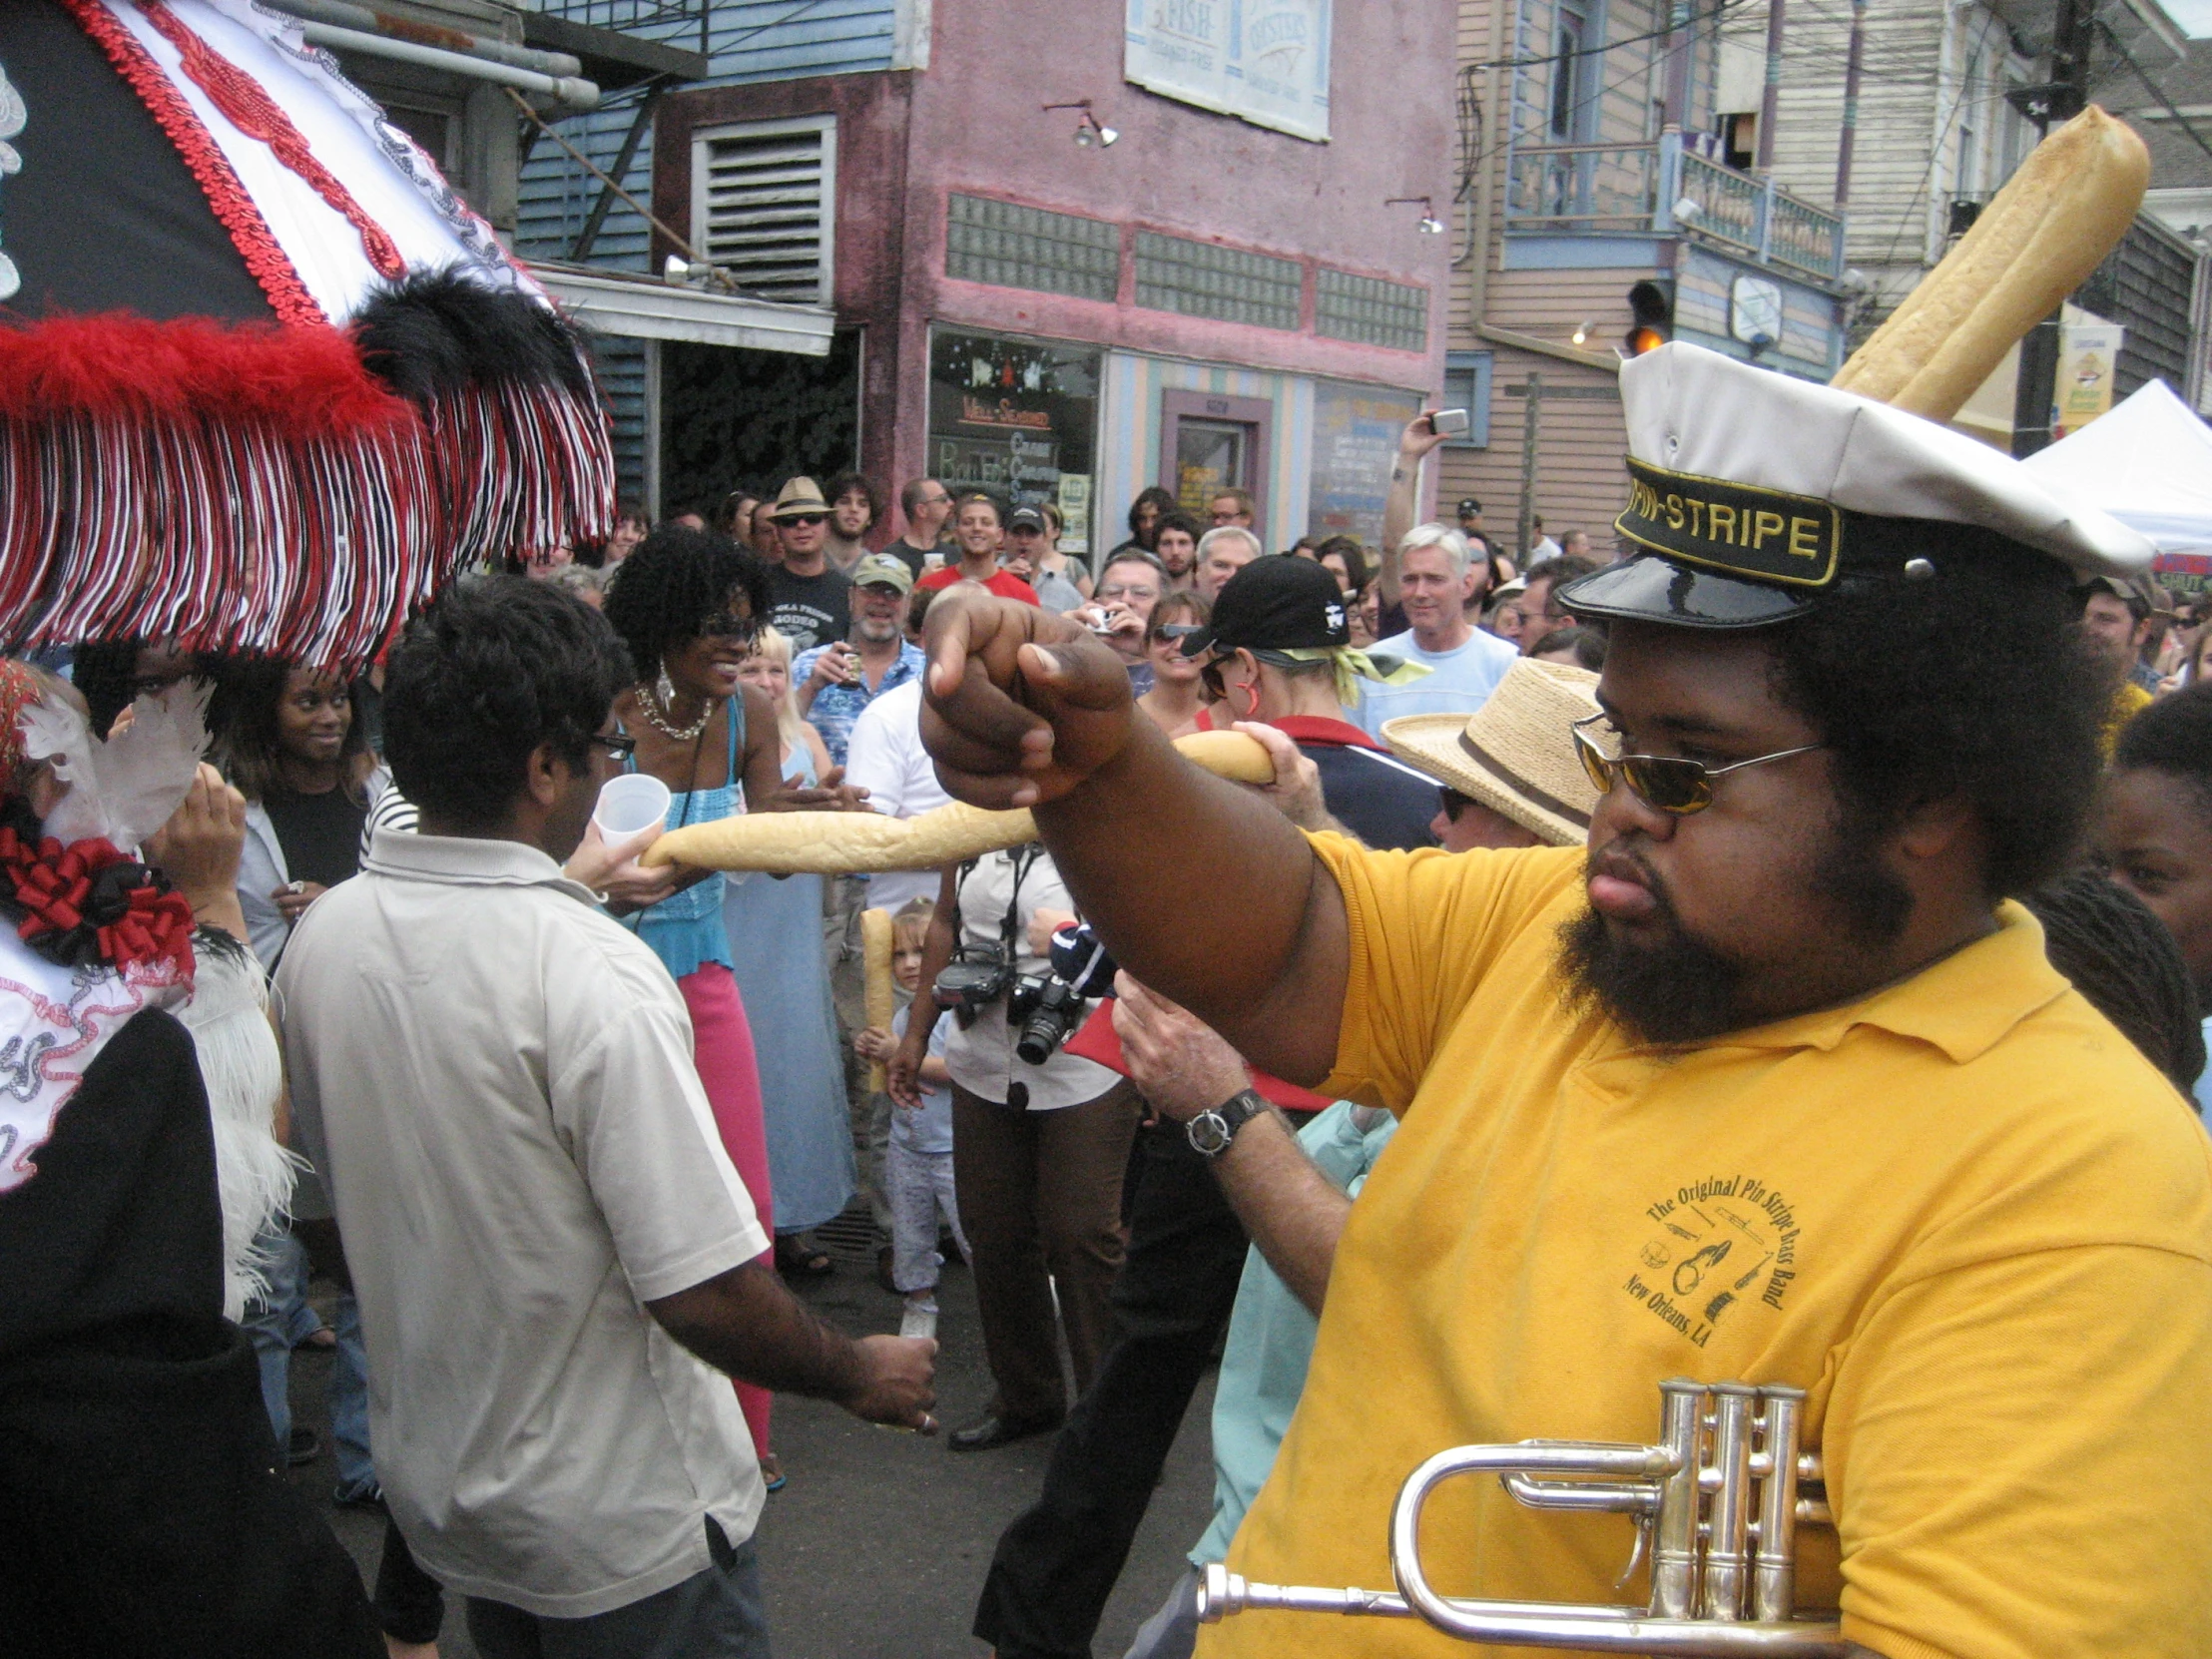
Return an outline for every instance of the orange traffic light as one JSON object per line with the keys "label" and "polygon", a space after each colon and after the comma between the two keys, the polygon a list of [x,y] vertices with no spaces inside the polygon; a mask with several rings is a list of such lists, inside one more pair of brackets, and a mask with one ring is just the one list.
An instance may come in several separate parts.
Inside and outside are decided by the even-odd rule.
{"label": "orange traffic light", "polygon": [[1672,295],[1657,282],[1646,279],[1633,284],[1627,296],[1633,320],[1625,335],[1621,349],[1624,357],[1633,358],[1656,349],[1671,339]]}

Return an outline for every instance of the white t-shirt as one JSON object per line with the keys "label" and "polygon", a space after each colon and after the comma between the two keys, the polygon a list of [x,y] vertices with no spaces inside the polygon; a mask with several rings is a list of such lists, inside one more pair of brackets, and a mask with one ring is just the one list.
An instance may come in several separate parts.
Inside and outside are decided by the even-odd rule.
{"label": "white t-shirt", "polygon": [[[951,799],[939,783],[918,731],[922,686],[918,678],[875,697],[855,719],[848,738],[845,783],[869,790],[868,805],[875,811],[902,820],[950,803]],[[914,896],[935,898],[939,891],[940,874],[934,870],[878,873],[868,877],[866,904],[893,913]]]}
{"label": "white t-shirt", "polygon": [[655,1594],[709,1567],[708,1516],[736,1543],[751,1536],[765,1494],[749,1436],[729,1381],[679,1347],[643,1308],[758,1257],[770,1243],[721,1144],[694,1066],[687,1005],[653,951],[609,918],[541,851],[510,840],[442,837],[379,831],[359,875],[324,894],[295,929],[276,980],[294,1116],[304,1148],[329,1181],[367,1341],[371,1437],[384,1496],[418,1560],[445,1588],[561,1619],[592,1616]]}
{"label": "white t-shirt", "polygon": [[1514,645],[1477,628],[1465,644],[1449,652],[1431,653],[1419,649],[1411,630],[1383,640],[1371,649],[1374,656],[1387,655],[1429,667],[1431,672],[1397,688],[1361,680],[1361,702],[1350,718],[1377,739],[1384,721],[1408,715],[1439,713],[1470,714],[1479,709],[1519,656]]}
{"label": "white t-shirt", "polygon": [[[1109,1069],[1056,1048],[1041,1067],[1028,1065],[1015,1054],[1016,1028],[1009,1023],[1007,999],[1001,998],[962,1030],[949,1010],[939,1015],[940,1025],[949,1025],[944,1056],[952,1080],[984,1100],[1006,1103],[1014,1099],[1013,1084],[1022,1085],[1028,1110],[1049,1110],[1085,1103],[1107,1092],[1120,1079]],[[1031,952],[1027,936],[1029,921],[1038,908],[1072,911],[1074,906],[1050,856],[1035,846],[985,854],[959,887],[960,943],[972,947],[999,944],[1014,888],[1015,856],[1024,855],[1013,919],[1016,974],[1050,974],[1050,961]]]}

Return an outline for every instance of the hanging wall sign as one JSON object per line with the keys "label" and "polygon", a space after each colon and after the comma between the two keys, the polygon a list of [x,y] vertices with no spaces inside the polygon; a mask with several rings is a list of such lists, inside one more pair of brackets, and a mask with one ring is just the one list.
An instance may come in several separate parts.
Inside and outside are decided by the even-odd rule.
{"label": "hanging wall sign", "polygon": [[1329,80],[1331,0],[1128,0],[1124,78],[1155,93],[1316,142],[1329,139]]}

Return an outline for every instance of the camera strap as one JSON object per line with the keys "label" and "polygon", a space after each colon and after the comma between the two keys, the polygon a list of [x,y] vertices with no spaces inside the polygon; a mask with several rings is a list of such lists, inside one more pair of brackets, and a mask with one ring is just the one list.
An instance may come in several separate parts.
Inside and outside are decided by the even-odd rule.
{"label": "camera strap", "polygon": [[[1041,843],[1031,842],[1012,850],[1008,855],[1013,871],[1007,908],[1001,924],[1000,943],[1006,965],[1011,968],[1017,956],[1015,944],[1019,934],[1018,908],[1021,881],[1042,853]],[[952,923],[956,955],[966,948],[962,936],[962,921],[959,897],[966,881],[980,865],[981,857],[964,860],[955,877]]]}

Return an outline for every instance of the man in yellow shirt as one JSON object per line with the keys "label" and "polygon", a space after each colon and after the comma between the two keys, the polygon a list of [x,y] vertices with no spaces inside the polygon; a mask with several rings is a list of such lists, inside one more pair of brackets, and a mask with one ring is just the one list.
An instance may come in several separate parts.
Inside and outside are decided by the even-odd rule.
{"label": "man in yellow shirt", "polygon": [[[1265,805],[1194,771],[1132,714],[1118,660],[1054,619],[980,599],[933,612],[923,734],[949,790],[982,806],[1030,806],[1071,889],[1127,971],[1215,1027],[1258,1066],[1402,1116],[1335,1254],[1307,1394],[1227,1564],[1248,1579],[1327,1586],[1388,1584],[1385,1520],[1403,1476],[1446,1445],[1538,1438],[1650,1441],[1663,1378],[1803,1386],[1807,1442],[1822,1449],[1836,1529],[1804,1536],[1800,1603],[1838,1605],[1848,1651],[1894,1659],[2194,1658],[2212,1650],[2212,1151],[2170,1086],[2046,964],[2035,921],[2010,899],[2055,874],[2077,840],[2095,778],[2105,682],[2078,640],[2076,578],[2141,570],[2148,544],[1970,440],[1879,405],[1675,343],[1623,367],[1632,490],[1617,528],[1644,551],[1565,590],[1569,606],[1612,627],[1589,765],[1605,782],[1587,849],[1387,853],[1290,830]],[[1439,1487],[1422,1523],[1427,1577],[1448,1595],[1610,1602],[1633,1537],[1626,1517],[1529,1511],[1487,1481]],[[1216,1169],[1265,1251],[1295,1254],[1324,1216],[1317,1178],[1278,1119],[1225,1106]],[[1466,1653],[1420,1622],[1258,1611],[1207,1630],[1200,1655]]]}

